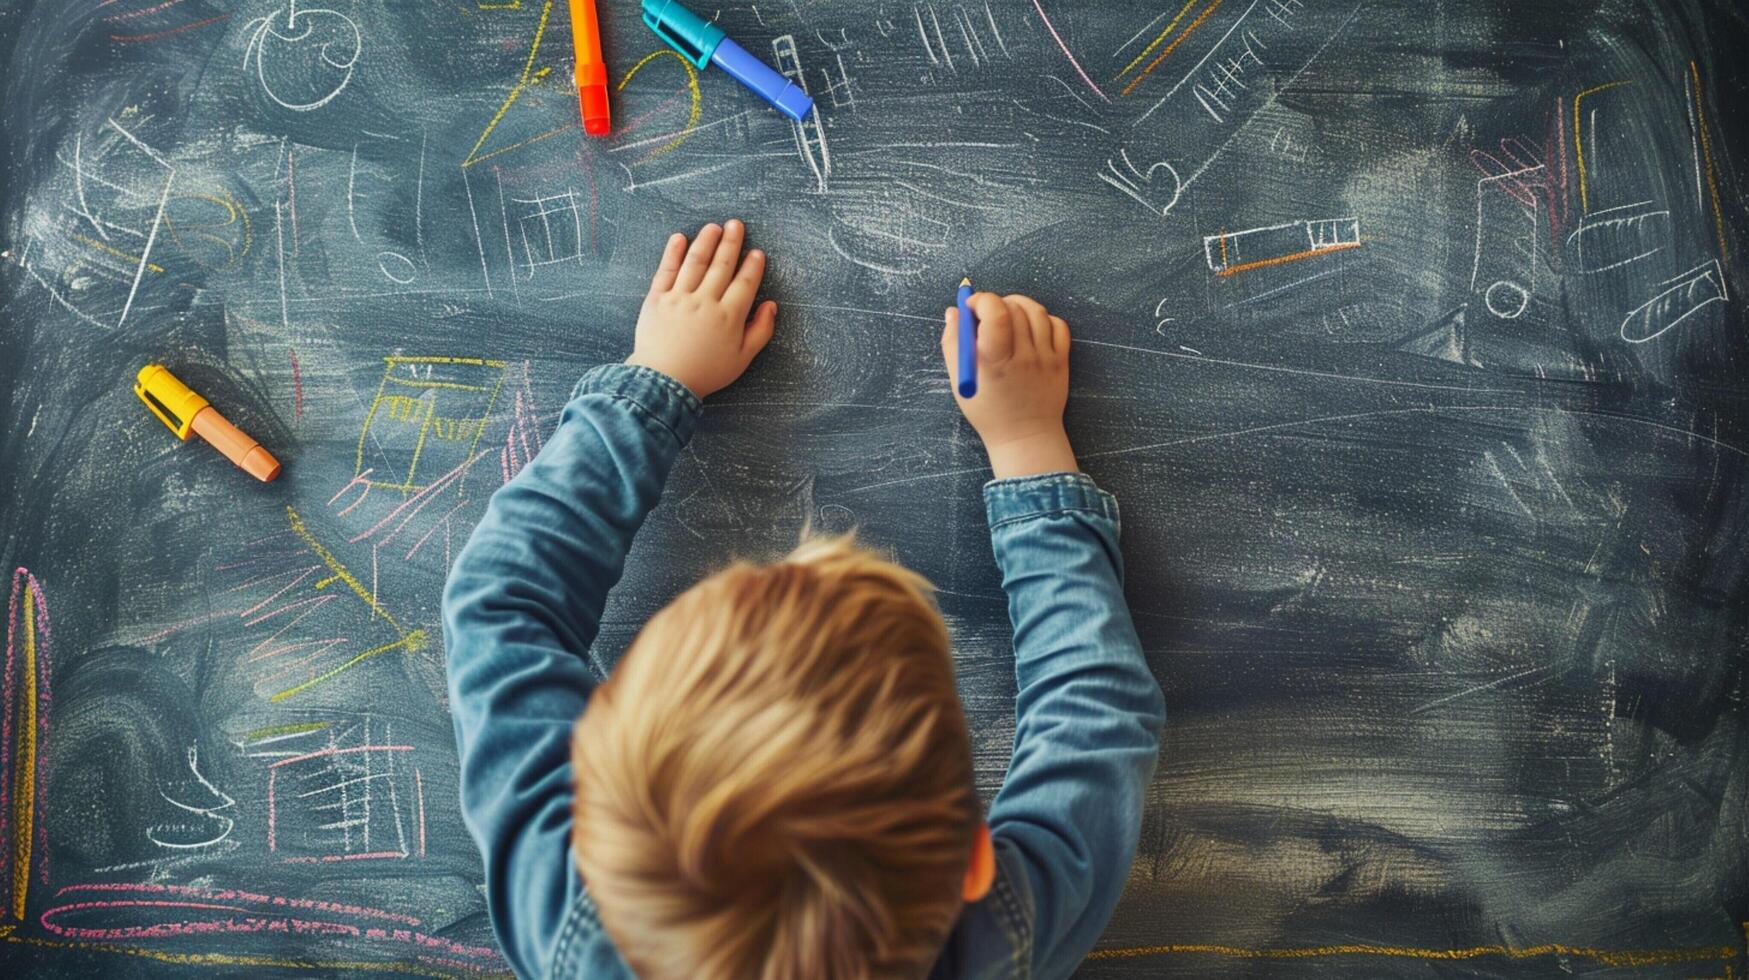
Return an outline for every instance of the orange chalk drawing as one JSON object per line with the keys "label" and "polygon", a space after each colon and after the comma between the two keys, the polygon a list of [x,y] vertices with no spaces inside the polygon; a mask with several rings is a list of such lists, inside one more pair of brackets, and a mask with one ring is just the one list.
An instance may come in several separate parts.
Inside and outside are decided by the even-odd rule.
{"label": "orange chalk drawing", "polygon": [[[1223,278],[1254,269],[1269,267],[1302,260],[1332,252],[1342,251],[1360,247],[1360,242],[1354,242],[1327,246],[1226,267],[1215,274]],[[1225,255],[1224,239],[1223,241],[1223,260]]]}
{"label": "orange chalk drawing", "polygon": [[1699,136],[1703,151],[1707,180],[1709,186],[1721,261],[1728,260],[1728,249],[1712,150],[1704,112],[1704,101],[1697,64],[1692,59],[1690,65],[1694,88],[1694,98]]}
{"label": "orange chalk drawing", "polygon": [[1188,0],[1185,4],[1160,33],[1142,52],[1118,73],[1118,79],[1127,74],[1148,57],[1171,33],[1184,16],[1199,0]]}
{"label": "orange chalk drawing", "polygon": [[1136,88],[1194,31],[1222,4],[1225,0],[1214,0],[1187,26],[1183,32],[1162,50],[1160,54],[1123,89],[1121,94],[1127,96]]}

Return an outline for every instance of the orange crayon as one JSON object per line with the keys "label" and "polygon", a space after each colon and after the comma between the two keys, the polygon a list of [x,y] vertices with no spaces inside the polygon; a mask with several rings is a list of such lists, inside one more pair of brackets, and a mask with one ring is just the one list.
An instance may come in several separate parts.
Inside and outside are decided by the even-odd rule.
{"label": "orange crayon", "polygon": [[281,464],[256,441],[232,424],[204,399],[190,389],[161,365],[149,364],[138,373],[134,390],[147,407],[181,439],[186,441],[191,433],[198,435],[221,452],[236,465],[263,482],[274,480],[280,474]]}
{"label": "orange crayon", "polygon": [[611,131],[610,108],[607,87],[607,70],[603,53],[596,0],[570,0],[569,6],[572,22],[576,58],[575,79],[585,131],[591,135],[606,135]]}

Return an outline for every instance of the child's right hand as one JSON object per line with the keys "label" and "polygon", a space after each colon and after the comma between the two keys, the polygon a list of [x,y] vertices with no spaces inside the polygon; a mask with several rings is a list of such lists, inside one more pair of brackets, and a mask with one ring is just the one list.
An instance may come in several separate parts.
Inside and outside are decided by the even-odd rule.
{"label": "child's right hand", "polygon": [[766,266],[766,255],[756,248],[742,258],[746,227],[737,219],[723,225],[706,224],[689,247],[684,234],[671,235],[637,321],[633,353],[625,363],[651,368],[674,378],[702,399],[737,380],[773,336],[778,304],[768,299],[753,313],[753,306]]}
{"label": "child's right hand", "polygon": [[1063,319],[1050,315],[1042,305],[1026,296],[979,292],[970,301],[978,320],[977,350],[978,392],[971,400],[958,396],[959,316],[957,306],[946,309],[942,348],[956,400],[969,423],[981,437],[996,479],[1078,470],[1063,420],[1068,391],[1069,328]]}

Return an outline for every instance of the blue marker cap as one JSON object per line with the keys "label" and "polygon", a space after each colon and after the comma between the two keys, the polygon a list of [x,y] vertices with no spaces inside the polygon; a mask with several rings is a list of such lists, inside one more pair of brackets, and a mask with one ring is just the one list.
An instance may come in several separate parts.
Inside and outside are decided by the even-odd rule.
{"label": "blue marker cap", "polygon": [[803,121],[813,107],[813,101],[803,89],[794,82],[770,68],[731,39],[725,38],[717,47],[711,61],[794,121]]}

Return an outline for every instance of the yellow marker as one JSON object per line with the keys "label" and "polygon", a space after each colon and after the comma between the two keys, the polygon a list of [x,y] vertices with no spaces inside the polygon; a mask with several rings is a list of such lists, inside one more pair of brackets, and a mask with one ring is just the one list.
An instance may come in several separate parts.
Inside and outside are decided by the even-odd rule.
{"label": "yellow marker", "polygon": [[186,441],[191,433],[199,435],[238,466],[263,482],[272,481],[280,474],[281,464],[258,443],[227,420],[202,397],[190,389],[161,365],[149,364],[138,373],[134,391],[153,413],[182,440]]}

